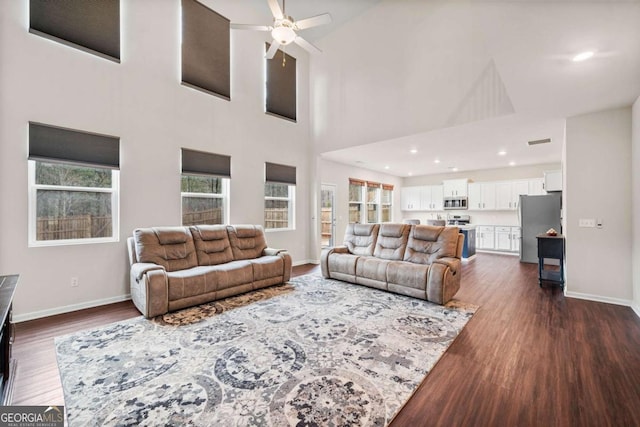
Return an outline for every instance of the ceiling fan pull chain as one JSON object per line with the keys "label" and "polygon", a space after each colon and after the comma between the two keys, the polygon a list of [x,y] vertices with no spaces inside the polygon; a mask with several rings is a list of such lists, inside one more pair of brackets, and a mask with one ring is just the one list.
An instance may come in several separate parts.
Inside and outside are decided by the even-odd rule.
{"label": "ceiling fan pull chain", "polygon": [[283,56],[282,67],[284,68],[286,64],[286,56],[285,49],[286,51],[286,46],[283,46],[282,55],[283,53],[282,58]]}

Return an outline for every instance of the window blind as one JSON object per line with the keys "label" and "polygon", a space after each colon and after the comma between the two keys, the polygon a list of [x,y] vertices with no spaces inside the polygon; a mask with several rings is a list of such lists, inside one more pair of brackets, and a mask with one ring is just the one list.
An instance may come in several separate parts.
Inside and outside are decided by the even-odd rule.
{"label": "window blind", "polygon": [[230,21],[226,18],[195,0],[182,0],[182,82],[188,86],[194,87],[220,96],[230,100]]}
{"label": "window blind", "polygon": [[384,190],[393,190],[395,186],[387,184],[382,184],[383,191]]}
{"label": "window blind", "polygon": [[29,4],[30,26],[30,32],[82,49],[119,62],[120,58],[120,0],[66,0],[62,1],[42,0],[30,0]]}
{"label": "window blind", "polygon": [[[296,79],[296,59],[293,57],[279,50],[272,60],[266,60],[266,70],[267,74],[266,89],[266,112],[295,121],[297,120],[297,110],[296,106],[297,98],[296,88],[297,84]],[[286,61],[283,67],[282,55],[285,55]],[[266,42],[266,49],[269,49],[270,44]]]}
{"label": "window blind", "polygon": [[182,173],[190,175],[206,175],[230,178],[231,176],[231,157],[226,155],[217,154],[193,150],[182,148]]}
{"label": "window blind", "polygon": [[352,185],[364,186],[366,183],[366,181],[352,178],[349,178],[349,184]]}
{"label": "window blind", "polygon": [[61,162],[115,169],[119,169],[119,138],[111,136],[102,135],[30,122],[29,127],[29,160],[37,160],[53,162]]}
{"label": "window blind", "polygon": [[265,178],[266,182],[286,184],[292,185],[296,185],[296,168],[291,166],[283,165],[272,163],[267,162],[265,165]]}
{"label": "window blind", "polygon": [[381,186],[381,184],[376,182],[368,181],[367,182],[367,187],[374,188],[380,188]]}

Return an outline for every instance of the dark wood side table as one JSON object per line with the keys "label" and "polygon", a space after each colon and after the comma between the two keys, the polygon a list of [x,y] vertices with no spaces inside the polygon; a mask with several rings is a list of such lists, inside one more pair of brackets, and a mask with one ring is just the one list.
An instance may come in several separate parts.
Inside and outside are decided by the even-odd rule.
{"label": "dark wood side table", "polygon": [[16,362],[11,355],[11,349],[14,339],[14,325],[12,321],[12,303],[14,294],[18,281],[19,275],[11,275],[9,276],[0,276],[0,319],[1,323],[0,336],[0,404],[5,405],[10,405],[13,391],[13,386],[16,370]]}
{"label": "dark wood side table", "polygon": [[[564,277],[564,265],[565,243],[565,239],[563,235],[551,236],[544,234],[537,235],[539,274],[539,285],[541,286],[546,283],[563,287],[565,282]],[[545,269],[545,259],[557,259],[559,262],[559,269]]]}

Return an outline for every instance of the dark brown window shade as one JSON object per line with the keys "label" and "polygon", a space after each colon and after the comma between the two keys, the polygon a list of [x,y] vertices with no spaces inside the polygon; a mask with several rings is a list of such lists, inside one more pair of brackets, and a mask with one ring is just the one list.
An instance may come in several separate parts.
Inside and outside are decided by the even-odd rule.
{"label": "dark brown window shade", "polygon": [[48,162],[61,162],[115,169],[119,169],[119,138],[57,127],[35,123],[29,123],[29,160],[38,160]]}
{"label": "dark brown window shade", "polygon": [[231,156],[210,153],[182,148],[182,173],[190,175],[205,175],[230,178],[231,176]]}
{"label": "dark brown window shade", "polygon": [[[295,121],[297,120],[296,106],[297,100],[296,85],[296,59],[278,49],[278,51],[272,60],[266,60],[266,112]],[[282,55],[285,55],[286,61],[283,67],[283,62]],[[266,46],[267,51],[270,45],[268,42]]]}
{"label": "dark brown window shade", "polygon": [[364,186],[366,183],[366,181],[356,179],[352,178],[349,178],[349,184],[351,185],[355,185]]}
{"label": "dark brown window shade", "polygon": [[296,185],[296,168],[291,166],[276,164],[267,162],[265,165],[265,178],[266,182],[288,184],[292,185]]}
{"label": "dark brown window shade", "polygon": [[182,0],[182,82],[187,85],[230,99],[230,21],[224,17],[195,0]]}
{"label": "dark brown window shade", "polygon": [[383,190],[393,190],[394,188],[394,186],[393,185],[383,184],[382,185]]}
{"label": "dark brown window shade", "polygon": [[120,58],[120,0],[64,0],[60,1],[46,0],[30,0],[30,32],[82,49],[119,62]]}

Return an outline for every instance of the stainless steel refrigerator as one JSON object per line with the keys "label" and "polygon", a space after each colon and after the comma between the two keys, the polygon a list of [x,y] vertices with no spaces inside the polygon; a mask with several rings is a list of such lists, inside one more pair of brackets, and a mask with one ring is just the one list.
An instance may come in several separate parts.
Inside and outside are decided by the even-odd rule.
{"label": "stainless steel refrigerator", "polygon": [[521,195],[519,202],[519,219],[521,228],[520,251],[520,262],[538,263],[537,250],[537,242],[536,235],[544,233],[551,228],[554,228],[560,235],[561,231],[561,192],[544,195],[534,196]]}

